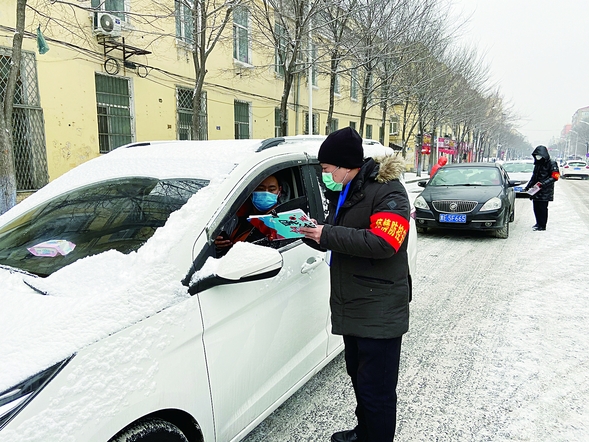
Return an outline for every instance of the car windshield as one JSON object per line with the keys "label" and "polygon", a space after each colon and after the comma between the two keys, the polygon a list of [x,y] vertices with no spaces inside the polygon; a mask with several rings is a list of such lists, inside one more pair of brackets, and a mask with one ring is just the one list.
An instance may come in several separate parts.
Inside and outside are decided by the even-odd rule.
{"label": "car windshield", "polygon": [[584,167],[587,165],[583,162],[570,162],[567,164],[571,167]]}
{"label": "car windshield", "polygon": [[503,166],[506,172],[511,173],[532,173],[534,168],[534,164],[530,162],[531,163],[504,163]]}
{"label": "car windshield", "polygon": [[18,268],[40,276],[46,276],[81,258],[113,249],[126,254],[138,249],[153,235],[156,229],[164,225],[170,214],[184,205],[193,194],[210,183],[206,180],[188,179],[160,180],[142,177],[135,177],[108,181],[73,190],[38,206],[16,218],[0,229],[0,264]]}
{"label": "car windshield", "polygon": [[499,170],[494,167],[471,167],[447,168],[441,167],[428,184],[430,186],[466,186],[473,185],[490,186],[501,184]]}

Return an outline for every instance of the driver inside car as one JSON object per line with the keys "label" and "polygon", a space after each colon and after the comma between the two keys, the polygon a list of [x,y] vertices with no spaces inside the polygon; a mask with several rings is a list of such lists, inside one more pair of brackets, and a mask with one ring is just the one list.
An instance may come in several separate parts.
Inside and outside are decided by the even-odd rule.
{"label": "driver inside car", "polygon": [[217,256],[222,256],[237,242],[243,241],[252,242],[261,239],[266,238],[268,232],[262,232],[246,219],[252,215],[257,215],[268,214],[278,206],[282,189],[276,176],[271,174],[259,184],[252,193],[251,197],[239,208],[235,216],[230,219],[221,232],[215,239],[215,244],[217,252]]}

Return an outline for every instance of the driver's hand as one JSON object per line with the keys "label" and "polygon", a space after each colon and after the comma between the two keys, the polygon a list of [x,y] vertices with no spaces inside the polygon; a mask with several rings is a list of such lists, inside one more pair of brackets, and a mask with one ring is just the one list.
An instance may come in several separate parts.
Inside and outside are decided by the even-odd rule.
{"label": "driver's hand", "polygon": [[227,239],[226,240],[223,236],[219,235],[220,236],[217,236],[214,242],[216,247],[221,248],[225,248],[233,246],[231,240]]}

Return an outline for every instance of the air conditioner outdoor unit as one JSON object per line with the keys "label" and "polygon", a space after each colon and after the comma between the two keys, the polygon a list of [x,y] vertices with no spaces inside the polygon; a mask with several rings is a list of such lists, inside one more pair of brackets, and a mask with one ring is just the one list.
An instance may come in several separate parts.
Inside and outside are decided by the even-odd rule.
{"label": "air conditioner outdoor unit", "polygon": [[100,35],[116,37],[121,35],[121,22],[120,18],[108,13],[98,12],[96,22],[95,29],[95,33]]}

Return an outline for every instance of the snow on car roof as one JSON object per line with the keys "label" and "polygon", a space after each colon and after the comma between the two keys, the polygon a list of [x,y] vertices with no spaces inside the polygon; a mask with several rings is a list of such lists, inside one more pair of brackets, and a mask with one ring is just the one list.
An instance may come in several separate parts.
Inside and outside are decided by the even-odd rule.
{"label": "snow on car roof", "polygon": [[13,218],[35,206],[41,201],[54,197],[67,190],[82,187],[97,182],[127,176],[142,176],[162,179],[171,178],[192,178],[211,179],[228,173],[242,160],[253,153],[260,145],[261,140],[216,140],[214,141],[158,141],[147,144],[139,143],[118,148],[107,154],[84,163],[69,171],[21,202],[10,211],[0,216],[0,225],[6,217]]}

